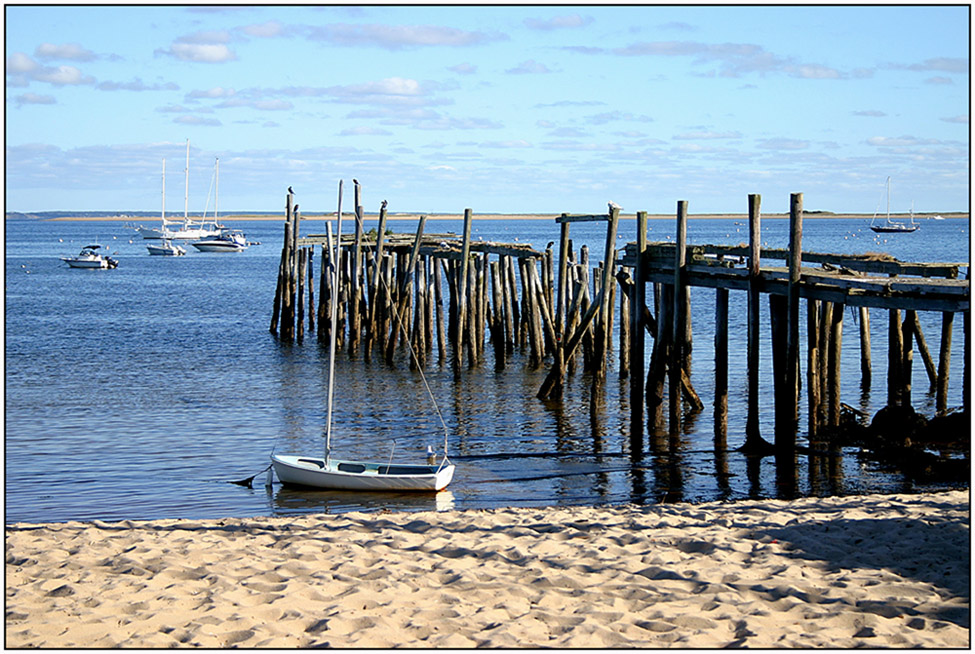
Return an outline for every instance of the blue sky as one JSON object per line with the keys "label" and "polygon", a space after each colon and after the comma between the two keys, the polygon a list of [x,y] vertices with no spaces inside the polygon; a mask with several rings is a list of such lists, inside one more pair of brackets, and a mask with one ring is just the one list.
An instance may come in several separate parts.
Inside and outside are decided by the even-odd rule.
{"label": "blue sky", "polygon": [[969,210],[969,8],[965,6],[524,6],[190,7],[184,6],[6,6],[6,210],[158,210],[162,159],[167,159],[167,211],[182,211],[185,140],[190,139],[190,210],[204,210],[215,158],[220,157],[220,212],[282,208],[286,188],[293,185],[304,213],[334,211],[338,178],[362,182],[365,210],[374,212],[385,198],[391,211],[513,213],[598,212],[612,199],[629,212],[669,213],[684,199],[692,213],[747,211],[747,193],[761,193],[765,212],[787,212],[790,192],[803,192],[806,210],[874,212],[891,175],[893,211]]}

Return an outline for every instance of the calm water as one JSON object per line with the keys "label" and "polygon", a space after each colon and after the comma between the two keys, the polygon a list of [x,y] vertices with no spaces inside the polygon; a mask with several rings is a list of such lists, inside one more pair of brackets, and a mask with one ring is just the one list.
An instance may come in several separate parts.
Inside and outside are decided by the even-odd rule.
{"label": "calm water", "polygon": [[[268,332],[283,226],[281,222],[242,223],[249,239],[264,243],[239,254],[190,253],[180,258],[151,257],[134,233],[115,222],[8,222],[6,226],[5,387],[6,522],[282,515],[345,510],[477,508],[776,497],[793,493],[779,485],[773,459],[751,460],[735,452],[714,454],[710,405],[689,424],[674,455],[634,452],[629,443],[627,384],[619,381],[615,361],[602,394],[591,399],[587,380],[580,373],[569,380],[563,405],[542,404],[534,396],[547,370],[527,371],[525,358],[517,354],[504,372],[494,373],[489,347],[486,365],[455,378],[450,365],[439,366],[434,353],[427,375],[452,436],[450,448],[458,469],[449,492],[430,497],[293,491],[276,483],[267,491],[261,474],[252,490],[227,483],[257,473],[267,465],[269,452],[320,452],[326,400],[327,350],[309,340],[302,346],[282,346]],[[402,363],[395,369],[342,355],[337,363],[335,450],[356,458],[418,457],[443,437],[417,377]],[[804,249],[825,252],[886,251],[905,261],[969,261],[968,220],[925,221],[917,234],[877,237],[858,221],[819,219],[805,222]],[[913,488],[901,475],[849,454],[828,473],[799,456],[795,476],[799,495],[897,491]],[[885,401],[886,318],[873,312],[874,387],[865,393],[860,387],[857,338],[844,338],[843,401],[875,413]],[[743,443],[745,418],[744,294],[731,293],[729,449]],[[711,401],[713,290],[694,290],[692,380],[706,403]],[[538,250],[559,236],[554,221],[475,221],[474,239],[531,242]],[[121,266],[111,271],[71,270],[59,260],[96,238],[116,252]],[[739,244],[747,240],[747,228],[730,220],[691,220],[689,242]],[[961,404],[962,320],[955,320],[950,406]],[[914,364],[914,404],[921,412],[932,415],[934,400],[918,357]],[[589,242],[595,260],[602,258],[601,226],[582,223],[571,228],[576,247]],[[786,247],[788,220],[764,220],[763,239],[769,247]],[[920,314],[929,344],[936,352],[941,316]],[[650,240],[673,240],[674,223],[651,220]],[[763,394],[771,390],[768,338],[763,337]],[[460,232],[459,221],[429,221],[427,232]],[[633,220],[621,222],[621,244],[636,237]],[[762,418],[762,433],[772,440],[772,412]],[[394,232],[413,232],[414,222],[393,222]],[[324,222],[305,222],[305,233],[324,232]]]}

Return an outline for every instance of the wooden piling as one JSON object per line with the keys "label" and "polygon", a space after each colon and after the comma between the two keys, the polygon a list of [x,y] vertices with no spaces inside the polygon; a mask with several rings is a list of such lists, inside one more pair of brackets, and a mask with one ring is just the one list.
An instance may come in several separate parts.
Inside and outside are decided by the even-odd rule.
{"label": "wooden piling", "polygon": [[870,319],[869,307],[860,306],[859,311],[860,355],[861,385],[864,389],[869,389],[871,383],[872,373]]}
{"label": "wooden piling", "polygon": [[911,406],[912,381],[913,369],[913,355],[914,327],[916,320],[916,313],[912,310],[906,310],[904,316],[904,320],[902,324],[903,340],[903,350],[901,358],[901,384],[900,401],[903,406]]}
{"label": "wooden piling", "polygon": [[296,303],[297,316],[296,317],[296,338],[298,343],[302,343],[304,335],[304,315],[305,307],[304,303],[305,285],[305,279],[307,272],[307,248],[300,248],[297,253],[298,267]]}
{"label": "wooden piling", "polygon": [[932,391],[937,388],[937,370],[934,363],[919,321],[916,311],[912,311],[912,330],[916,344],[927,374]]}
{"label": "wooden piling", "polygon": [[952,335],[954,316],[954,312],[942,312],[942,326],[939,356],[938,375],[936,389],[936,412],[941,415],[947,411],[947,400],[948,382],[950,371],[950,353],[952,342]]}
{"label": "wooden piling", "polygon": [[673,293],[674,298],[672,336],[668,361],[669,381],[669,428],[671,434],[678,434],[681,429],[681,372],[683,368],[683,349],[686,326],[686,307],[684,296],[686,277],[687,201],[678,201],[677,208]]}
{"label": "wooden piling", "polygon": [[749,244],[748,267],[749,285],[748,289],[747,346],[748,404],[746,422],[746,440],[741,450],[748,452],[760,452],[768,450],[769,444],[761,437],[759,421],[759,379],[760,361],[759,357],[760,311],[759,298],[760,294],[761,226],[760,208],[762,196],[751,193],[748,197],[749,209]]}
{"label": "wooden piling", "polygon": [[716,450],[724,450],[727,445],[728,389],[728,315],[729,293],[727,288],[717,288],[715,296],[715,334],[714,338],[715,360],[714,440]]}
{"label": "wooden piling", "polygon": [[819,336],[819,301],[809,298],[807,302],[807,392],[808,433],[810,439],[815,438],[820,426],[819,419],[821,398],[820,387],[820,360],[822,352]]}
{"label": "wooden piling", "polygon": [[468,208],[464,212],[463,238],[462,242],[461,263],[459,273],[457,315],[456,321],[457,329],[454,346],[454,360],[455,366],[458,370],[463,362],[463,353],[465,318],[467,306],[467,282],[470,251],[470,241],[472,214],[472,210]]}
{"label": "wooden piling", "polygon": [[800,297],[799,288],[802,257],[803,197],[802,193],[792,193],[790,202],[789,282],[787,304],[788,308],[786,338],[785,382],[783,389],[784,396],[781,404],[782,416],[781,428],[776,428],[775,445],[779,451],[791,451],[795,446],[795,432],[798,408],[799,342],[799,311]]}
{"label": "wooden piling", "polygon": [[647,211],[641,211],[636,213],[637,245],[637,257],[634,269],[634,286],[631,313],[631,351],[629,359],[633,371],[630,377],[630,429],[631,439],[635,438],[641,441],[646,430],[644,424],[645,358],[645,340],[643,314],[646,303],[646,284],[644,258],[647,245]]}
{"label": "wooden piling", "polygon": [[903,335],[899,309],[890,309],[888,319],[888,360],[887,383],[887,407],[901,406],[902,367],[903,363]]}
{"label": "wooden piling", "polygon": [[841,362],[844,304],[836,303],[832,311],[832,321],[828,352],[829,361],[828,380],[829,424],[834,427],[840,424],[841,397]]}

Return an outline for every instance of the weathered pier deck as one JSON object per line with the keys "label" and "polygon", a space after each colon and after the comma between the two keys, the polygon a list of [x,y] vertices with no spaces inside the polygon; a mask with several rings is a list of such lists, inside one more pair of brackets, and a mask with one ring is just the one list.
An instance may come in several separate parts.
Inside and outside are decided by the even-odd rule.
{"label": "weathered pier deck", "polygon": [[[749,196],[749,243],[741,245],[687,245],[687,202],[677,202],[675,243],[647,243],[647,212],[636,214],[636,240],[616,251],[619,209],[611,203],[606,214],[561,214],[554,219],[560,230],[557,258],[550,243],[543,252],[526,245],[471,241],[471,209],[465,210],[463,234],[426,234],[422,215],[414,235],[386,234],[386,202],[381,206],[378,228],[364,234],[359,184],[355,184],[354,234],[344,234],[339,289],[331,288],[333,241],[330,222],[326,234],[299,236],[300,216],[288,195],[284,238],[270,329],[282,342],[303,342],[306,325],[322,342],[329,338],[329,302],[339,301],[338,338],[350,352],[382,357],[390,366],[405,356],[411,367],[423,367],[434,348],[440,366],[449,360],[457,371],[487,363],[486,345],[490,343],[495,369],[503,369],[516,348],[527,350],[529,367],[552,366],[537,395],[543,401],[561,401],[564,378],[581,362],[595,385],[603,384],[617,318],[621,376],[629,379],[632,438],[680,431],[684,413],[705,408],[694,389],[687,360],[691,345],[690,287],[714,288],[714,419],[716,444],[727,436],[729,292],[747,294],[748,406],[744,451],[789,452],[795,447],[804,368],[809,438],[840,422],[840,354],[845,306],[858,310],[862,376],[872,375],[869,308],[888,312],[887,407],[909,406],[915,343],[936,394],[937,413],[946,413],[954,315],[962,313],[966,365],[961,374],[966,412],[970,386],[968,365],[970,297],[968,263],[906,263],[885,255],[837,255],[802,251],[802,194],[791,196],[789,248],[761,249],[761,196]],[[761,346],[760,303],[764,296],[769,304],[775,421],[773,444],[759,433],[759,354]],[[574,253],[569,228],[576,222],[605,222],[605,247],[601,261],[591,266],[587,246]],[[931,354],[916,313],[920,311],[940,313],[942,329],[936,358]],[[313,262],[316,249],[321,251],[317,310]],[[805,322],[804,365],[800,340],[800,320]],[[653,337],[648,355],[646,335]]]}

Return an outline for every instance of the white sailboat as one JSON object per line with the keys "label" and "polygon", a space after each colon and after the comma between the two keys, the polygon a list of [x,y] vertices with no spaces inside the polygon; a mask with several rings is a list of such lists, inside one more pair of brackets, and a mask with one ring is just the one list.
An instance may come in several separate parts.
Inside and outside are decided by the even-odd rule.
{"label": "white sailboat", "polygon": [[196,240],[222,233],[226,228],[216,222],[216,217],[209,222],[204,218],[199,221],[194,221],[189,217],[188,210],[189,148],[189,139],[186,143],[186,163],[184,171],[185,179],[184,204],[184,214],[182,224],[174,228],[172,226],[176,221],[167,220],[164,215],[161,228],[151,228],[139,227],[135,230],[145,239]]}
{"label": "white sailboat", "polygon": [[[174,244],[168,238],[163,238],[157,242],[147,243],[147,250],[150,255],[168,256],[181,256],[186,254],[186,250],[181,246]],[[162,180],[162,193],[161,216],[164,227],[167,223],[165,211],[165,158],[163,159]]]}
{"label": "white sailboat", "polygon": [[910,224],[897,221],[892,221],[890,217],[890,177],[888,176],[886,182],[886,195],[887,201],[886,222],[879,225],[874,225],[879,209],[875,213],[870,225],[871,230],[878,233],[910,233],[916,231],[920,225],[915,224],[913,213],[913,205],[911,211]]}
{"label": "white sailboat", "polygon": [[[369,491],[416,491],[435,492],[445,489],[452,479],[455,467],[447,457],[448,434],[444,424],[444,446],[443,457],[438,466],[435,462],[434,454],[428,447],[428,465],[420,465],[393,463],[391,459],[386,462],[373,462],[342,460],[331,457],[332,413],[335,381],[334,376],[336,341],[336,330],[332,328],[331,333],[325,449],[324,456],[313,455],[309,456],[271,454],[271,464],[279,480],[284,484],[326,489]],[[337,232],[335,243],[333,262],[341,261],[341,204],[342,184],[340,180]],[[337,302],[331,302],[331,325],[337,325]],[[333,263],[333,288],[338,289],[339,267]]]}

